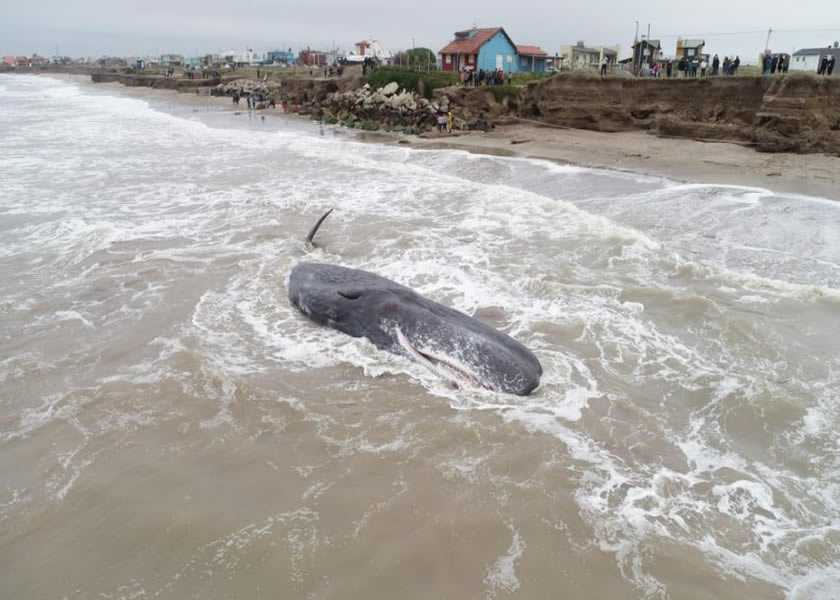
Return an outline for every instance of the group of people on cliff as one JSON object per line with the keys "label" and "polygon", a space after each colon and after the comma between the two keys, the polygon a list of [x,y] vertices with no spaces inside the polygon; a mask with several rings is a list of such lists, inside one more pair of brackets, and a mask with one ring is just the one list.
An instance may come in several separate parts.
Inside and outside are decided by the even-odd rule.
{"label": "group of people on cliff", "polygon": [[[479,69],[477,72],[471,69],[464,68],[459,73],[460,83],[465,86],[472,87],[478,87],[486,85],[503,85],[505,82],[505,74],[502,69],[490,70]],[[508,86],[511,82],[511,73],[507,74]]]}
{"label": "group of people on cliff", "polygon": [[762,60],[762,75],[768,75],[777,73],[787,73],[789,68],[790,56],[786,55],[774,55],[768,52],[764,56]]}
{"label": "group of people on cliff", "polygon": [[671,77],[686,78],[706,77],[708,73],[712,76],[724,75],[729,76],[735,76],[740,65],[740,59],[737,55],[734,59],[726,56],[722,62],[716,53],[710,66],[706,57],[682,57],[675,64],[673,60],[658,61],[651,64],[643,63],[641,71],[642,76],[660,77],[673,78]]}
{"label": "group of people on cliff", "polygon": [[821,75],[832,76],[836,61],[836,55],[832,54],[830,55],[822,55],[819,61],[817,74]]}

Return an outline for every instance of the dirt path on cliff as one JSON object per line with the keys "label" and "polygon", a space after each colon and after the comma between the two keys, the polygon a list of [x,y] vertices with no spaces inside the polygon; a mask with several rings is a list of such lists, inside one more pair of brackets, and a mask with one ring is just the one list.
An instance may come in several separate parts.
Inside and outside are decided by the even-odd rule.
{"label": "dirt path on cliff", "polygon": [[750,148],[730,143],[705,142],[683,139],[660,138],[640,131],[608,133],[519,124],[499,127],[488,133],[475,132],[441,137],[411,137],[411,145],[416,148],[435,149],[460,149],[472,152],[538,158],[598,168],[625,170],[699,183],[711,183],[763,187],[774,191],[802,194],[840,200],[840,158],[823,154],[759,153]]}

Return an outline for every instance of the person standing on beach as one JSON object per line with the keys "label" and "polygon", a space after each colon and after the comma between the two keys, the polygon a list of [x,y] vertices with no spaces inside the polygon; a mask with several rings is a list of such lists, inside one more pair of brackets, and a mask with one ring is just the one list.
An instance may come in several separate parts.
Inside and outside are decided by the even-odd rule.
{"label": "person standing on beach", "polygon": [[607,70],[608,62],[606,56],[602,58],[601,63],[600,74],[601,76],[605,76],[607,74]]}
{"label": "person standing on beach", "polygon": [[452,133],[453,115],[451,111],[450,110],[447,114],[447,133]]}

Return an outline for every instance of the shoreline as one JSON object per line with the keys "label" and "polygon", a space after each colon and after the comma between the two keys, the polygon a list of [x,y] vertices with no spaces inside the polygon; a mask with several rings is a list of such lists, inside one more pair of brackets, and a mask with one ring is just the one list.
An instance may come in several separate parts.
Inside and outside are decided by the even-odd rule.
{"label": "shoreline", "polygon": [[[413,135],[383,131],[367,132],[346,129],[338,125],[324,125],[341,129],[360,142],[403,146],[425,150],[459,150],[478,154],[546,160],[560,164],[628,172],[692,183],[756,187],[779,193],[811,196],[840,201],[840,158],[824,154],[762,153],[735,143],[658,137],[643,131],[603,132],[521,123],[512,125],[501,125],[487,133],[477,131]],[[56,78],[100,89],[108,89],[129,97],[169,101],[198,108],[216,107],[234,112],[248,111],[239,107],[234,110],[228,97],[196,95],[170,90],[123,86],[117,83],[93,84],[88,76],[47,74]],[[311,121],[310,116],[278,112],[279,108],[258,111],[268,119],[279,117]]]}
{"label": "shoreline", "polygon": [[552,130],[548,127],[532,125],[506,125],[488,133],[462,135],[455,138],[423,138],[412,136],[410,147],[421,149],[449,149],[488,154],[547,160],[561,164],[655,176],[687,183],[730,185],[761,188],[778,193],[811,196],[840,201],[840,158],[822,154],[763,153],[728,142],[705,142],[688,139],[660,138],[641,131],[607,133],[572,129]]}

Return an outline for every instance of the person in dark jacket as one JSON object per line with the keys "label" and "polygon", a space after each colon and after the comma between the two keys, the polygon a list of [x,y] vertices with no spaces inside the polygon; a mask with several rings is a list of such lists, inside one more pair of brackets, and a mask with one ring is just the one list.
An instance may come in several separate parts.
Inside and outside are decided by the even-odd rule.
{"label": "person in dark jacket", "polygon": [[823,75],[826,73],[828,65],[828,56],[824,55],[820,57],[818,69],[817,74],[819,75]]}

